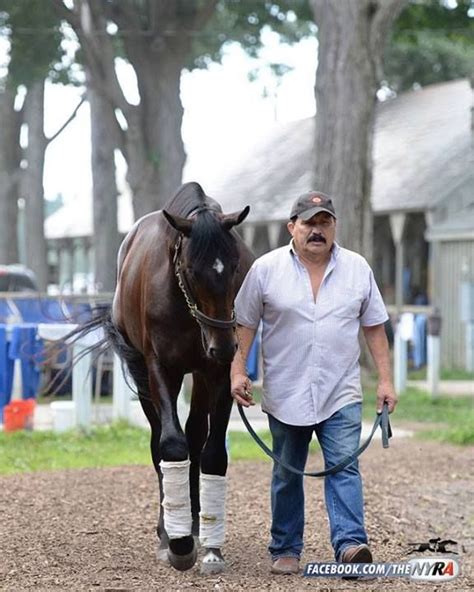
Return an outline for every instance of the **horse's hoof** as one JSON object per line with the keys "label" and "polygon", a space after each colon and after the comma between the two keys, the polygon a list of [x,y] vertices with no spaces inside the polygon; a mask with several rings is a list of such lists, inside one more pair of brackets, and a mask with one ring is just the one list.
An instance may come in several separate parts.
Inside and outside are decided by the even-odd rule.
{"label": "horse's hoof", "polygon": [[201,563],[200,573],[204,575],[211,575],[220,573],[224,571],[226,567],[226,563],[221,553],[220,549],[215,548],[211,549],[207,549]]}
{"label": "horse's hoof", "polygon": [[197,557],[197,548],[195,545],[190,553],[183,555],[178,555],[174,553],[169,549],[167,549],[167,556],[168,560],[172,567],[180,571],[184,571],[188,570],[193,567],[196,561]]}

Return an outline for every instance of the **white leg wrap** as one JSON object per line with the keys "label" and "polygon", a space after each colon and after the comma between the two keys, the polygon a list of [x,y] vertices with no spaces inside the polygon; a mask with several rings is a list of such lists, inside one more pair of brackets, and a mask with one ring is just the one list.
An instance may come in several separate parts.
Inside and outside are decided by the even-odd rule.
{"label": "white leg wrap", "polygon": [[203,547],[210,547],[221,548],[225,539],[225,501],[227,480],[226,477],[216,475],[200,474],[200,542]]}
{"label": "white leg wrap", "polygon": [[164,497],[162,501],[164,512],[164,523],[166,531],[170,539],[174,539],[190,535],[192,523],[190,497],[189,476],[190,460],[174,462],[161,461],[160,465],[163,475],[163,483]]}

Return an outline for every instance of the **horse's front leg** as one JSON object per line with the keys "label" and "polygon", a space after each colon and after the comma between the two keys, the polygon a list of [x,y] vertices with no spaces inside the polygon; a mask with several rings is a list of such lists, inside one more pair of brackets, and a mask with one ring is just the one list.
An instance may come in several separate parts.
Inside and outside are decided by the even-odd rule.
{"label": "horse's front leg", "polygon": [[200,505],[199,498],[200,476],[201,453],[208,436],[209,394],[206,382],[203,376],[198,372],[194,372],[192,394],[189,413],[185,429],[189,450],[189,455],[191,463],[190,472],[190,486],[192,521],[192,533],[197,539],[199,536],[199,521]]}
{"label": "horse's front leg", "polygon": [[179,570],[187,570],[193,566],[197,557],[197,550],[191,532],[192,521],[190,499],[188,445],[177,415],[177,398],[183,378],[183,374],[160,365],[154,357],[148,361],[150,392],[153,402],[157,408],[161,423],[160,446],[161,457],[160,466],[162,477],[163,495],[162,502],[165,529],[169,539],[168,558],[172,566]]}
{"label": "horse's front leg", "polygon": [[208,376],[208,387],[214,391],[210,413],[209,435],[201,456],[200,503],[200,542],[205,551],[201,566],[201,573],[206,574],[219,573],[225,569],[225,561],[221,551],[225,538],[225,518],[226,476],[228,461],[226,446],[226,433],[233,401],[230,392],[229,367],[224,367]]}

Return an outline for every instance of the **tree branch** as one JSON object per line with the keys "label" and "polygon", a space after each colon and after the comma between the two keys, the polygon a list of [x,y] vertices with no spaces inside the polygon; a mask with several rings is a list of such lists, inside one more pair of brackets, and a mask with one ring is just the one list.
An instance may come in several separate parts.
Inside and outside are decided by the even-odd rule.
{"label": "tree branch", "polygon": [[383,63],[385,46],[388,40],[388,36],[393,23],[401,11],[408,2],[408,0],[373,0],[372,5],[374,10],[372,20],[370,27],[370,42],[372,54],[374,56],[377,80],[380,82],[383,77]]}
{"label": "tree branch", "polygon": [[190,29],[196,31],[201,30],[211,17],[215,10],[218,0],[208,0],[205,4],[197,13],[191,25]]}
{"label": "tree branch", "polygon": [[382,51],[388,34],[393,23],[401,11],[408,2],[408,0],[380,0],[371,2],[374,10],[371,26],[371,41],[372,49],[376,51]]}
{"label": "tree branch", "polygon": [[45,138],[46,142],[46,147],[55,140],[67,127],[75,118],[80,108],[86,100],[84,96],[83,96],[71,114],[68,118],[53,135],[49,138]]}

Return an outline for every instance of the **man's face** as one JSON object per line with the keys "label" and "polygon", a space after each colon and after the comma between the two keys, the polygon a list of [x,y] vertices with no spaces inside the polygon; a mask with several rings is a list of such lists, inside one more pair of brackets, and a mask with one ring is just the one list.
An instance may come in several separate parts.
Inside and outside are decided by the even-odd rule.
{"label": "man's face", "polygon": [[336,221],[334,217],[326,212],[320,212],[307,221],[297,218],[294,222],[290,221],[287,226],[289,231],[293,238],[297,252],[303,255],[307,255],[324,254],[329,252],[334,242],[336,229]]}

